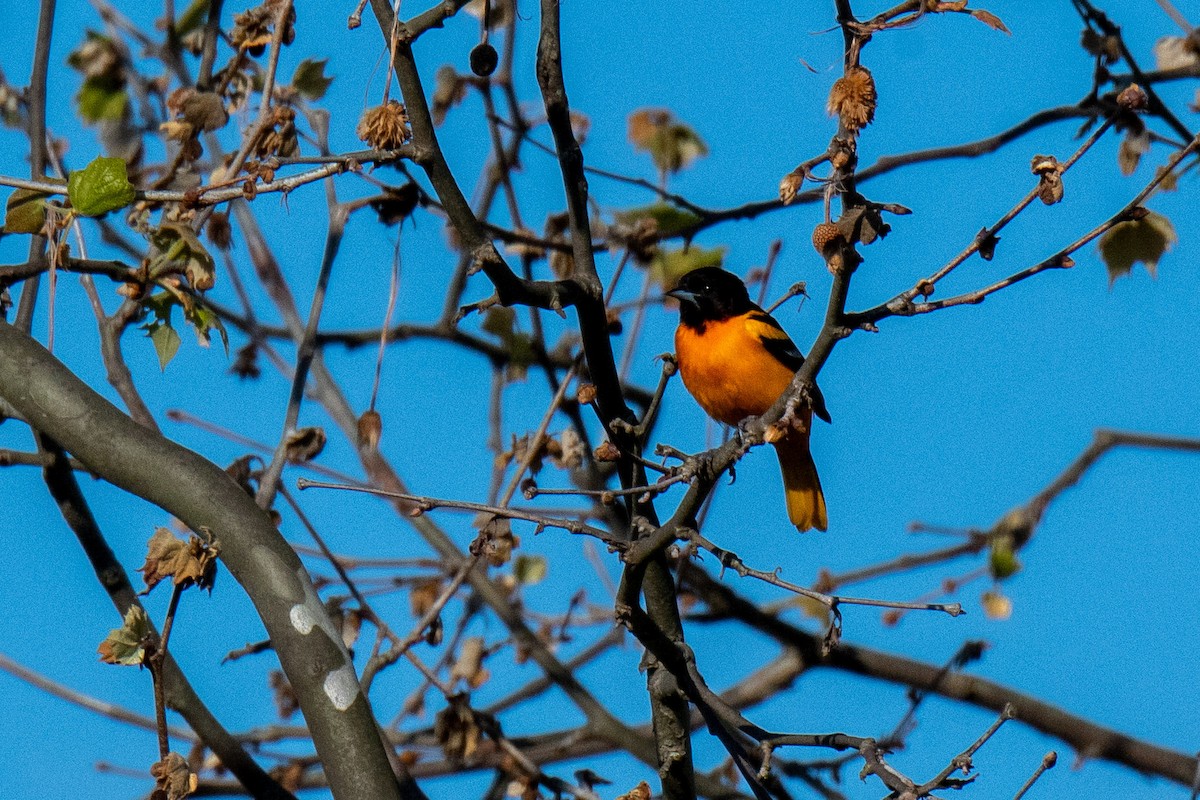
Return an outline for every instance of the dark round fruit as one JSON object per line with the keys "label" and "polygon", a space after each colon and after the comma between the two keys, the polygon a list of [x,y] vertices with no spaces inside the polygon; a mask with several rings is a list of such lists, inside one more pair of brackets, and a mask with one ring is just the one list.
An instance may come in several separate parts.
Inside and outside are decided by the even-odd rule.
{"label": "dark round fruit", "polygon": [[470,68],[475,75],[482,77],[488,77],[494,72],[498,64],[498,54],[495,48],[486,42],[478,45],[471,50],[469,57]]}

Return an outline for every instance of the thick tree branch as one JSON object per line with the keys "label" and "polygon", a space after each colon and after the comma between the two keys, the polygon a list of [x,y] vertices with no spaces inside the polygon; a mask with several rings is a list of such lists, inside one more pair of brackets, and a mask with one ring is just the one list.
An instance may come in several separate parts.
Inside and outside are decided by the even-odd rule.
{"label": "thick tree branch", "polygon": [[[44,434],[37,433],[40,449],[49,459],[43,470],[45,481],[66,523],[76,536],[103,587],[110,597],[118,613],[123,617],[131,606],[141,604],[123,567],[109,546],[77,482],[73,468],[61,448]],[[225,729],[201,700],[172,656],[167,653],[162,665],[162,675],[167,705],[180,713],[201,739],[254,797],[287,800],[292,797],[249,756],[239,742]]]}
{"label": "thick tree branch", "polygon": [[96,474],[174,514],[194,530],[208,530],[222,542],[221,560],[250,596],[273,641],[274,648],[295,689],[335,792],[341,798],[400,798],[400,792],[380,743],[366,699],[362,696],[353,667],[298,558],[254,501],[221,469],[196,454],[136,424],[77,378],[36,342],[5,323],[0,323],[0,395],[22,414],[34,428],[54,438]]}

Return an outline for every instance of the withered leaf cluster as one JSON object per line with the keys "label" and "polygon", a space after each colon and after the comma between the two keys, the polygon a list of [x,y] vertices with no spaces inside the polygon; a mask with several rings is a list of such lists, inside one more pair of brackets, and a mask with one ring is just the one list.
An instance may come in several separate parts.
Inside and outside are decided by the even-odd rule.
{"label": "withered leaf cluster", "polygon": [[[234,27],[230,34],[231,43],[236,48],[256,57],[263,54],[267,46],[271,43],[276,22],[284,5],[283,0],[267,0],[258,6],[234,15]],[[288,13],[281,36],[281,43],[288,46],[294,41],[295,33],[294,25],[296,18],[295,8],[291,7]]]}
{"label": "withered leaf cluster", "polygon": [[153,641],[155,634],[144,609],[139,605],[132,605],[125,614],[122,627],[111,630],[98,647],[101,661],[108,664],[134,666],[144,666],[148,645]]}
{"label": "withered leaf cluster", "polygon": [[196,791],[199,785],[198,777],[190,768],[186,759],[178,753],[172,752],[151,766],[150,773],[155,780],[155,787],[150,796],[152,800],[182,800]]}
{"label": "withered leaf cluster", "polygon": [[158,527],[148,543],[148,551],[145,562],[139,570],[142,574],[146,587],[141,594],[147,594],[164,579],[171,578],[174,584],[183,588],[195,585],[202,589],[212,590],[216,575],[217,557],[220,551],[219,541],[215,539],[207,541],[193,534],[185,541],[174,536],[167,528]]}
{"label": "withered leaf cluster", "polygon": [[450,697],[447,707],[440,711],[435,717],[434,732],[446,758],[453,763],[460,763],[470,760],[476,752],[482,735],[482,731],[470,706],[469,695],[463,693]]}

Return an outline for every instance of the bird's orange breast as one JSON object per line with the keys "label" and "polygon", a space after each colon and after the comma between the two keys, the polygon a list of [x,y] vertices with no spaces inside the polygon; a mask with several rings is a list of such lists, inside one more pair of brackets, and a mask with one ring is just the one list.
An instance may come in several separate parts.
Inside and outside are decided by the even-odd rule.
{"label": "bird's orange breast", "polygon": [[743,316],[705,323],[702,331],[681,324],[676,330],[675,344],[681,376],[687,389],[709,416],[723,423],[735,425],[747,417],[760,415],[767,411],[790,384],[795,374],[765,349],[758,331],[763,326]]}

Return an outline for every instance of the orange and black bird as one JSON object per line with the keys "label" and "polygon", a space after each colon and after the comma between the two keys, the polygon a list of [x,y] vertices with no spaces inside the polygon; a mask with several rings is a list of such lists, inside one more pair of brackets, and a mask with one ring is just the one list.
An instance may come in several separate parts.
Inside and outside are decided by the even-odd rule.
{"label": "orange and black bird", "polygon": [[[751,300],[744,284],[736,275],[715,267],[705,267],[686,273],[669,295],[680,300],[680,322],[675,334],[676,359],[685,387],[712,419],[735,426],[747,417],[764,414],[785,391],[805,359],[777,321]],[[803,430],[793,429],[774,443],[781,467],[789,519],[799,530],[827,530],[827,511],[821,486],[808,444],[813,413],[827,422],[831,421],[821,393],[814,387],[810,408],[802,411]]]}

